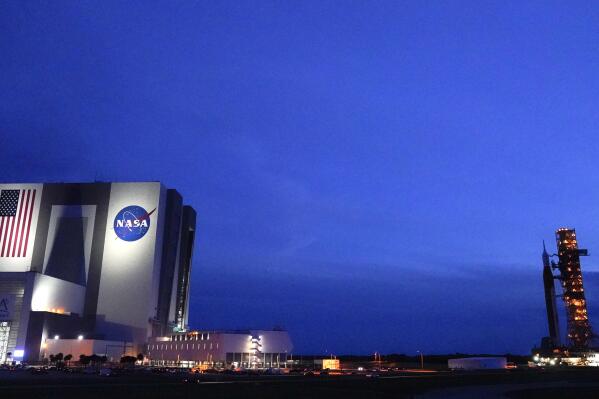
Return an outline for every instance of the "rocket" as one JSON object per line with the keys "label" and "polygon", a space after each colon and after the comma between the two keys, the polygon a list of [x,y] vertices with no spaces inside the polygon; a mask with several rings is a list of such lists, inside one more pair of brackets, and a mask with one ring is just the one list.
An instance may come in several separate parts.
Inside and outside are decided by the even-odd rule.
{"label": "rocket", "polygon": [[560,346],[560,339],[558,317],[556,302],[556,298],[554,282],[554,278],[548,254],[546,250],[544,240],[543,242],[543,251],[542,255],[543,265],[543,277],[548,324],[549,336],[551,339],[554,346]]}

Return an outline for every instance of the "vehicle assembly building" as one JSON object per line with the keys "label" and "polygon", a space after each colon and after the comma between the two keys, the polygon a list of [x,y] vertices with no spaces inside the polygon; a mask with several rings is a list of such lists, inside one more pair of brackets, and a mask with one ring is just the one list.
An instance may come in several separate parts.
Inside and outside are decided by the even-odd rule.
{"label": "vehicle assembly building", "polygon": [[48,184],[0,184],[0,364],[7,359],[18,361],[36,361],[54,349],[69,344],[74,357],[84,350],[105,353],[115,346],[118,354],[143,352],[149,338],[187,330],[189,285],[195,231],[196,215],[192,207],[183,204],[181,194],[156,182],[134,183],[95,182],[75,184],[56,183]]}
{"label": "vehicle assembly building", "polygon": [[[589,322],[580,261],[580,257],[589,255],[587,249],[578,249],[578,242],[575,229],[561,228],[556,231],[557,253],[550,256],[543,245],[542,259],[543,263],[543,277],[549,336],[543,339],[541,351],[545,353],[535,355],[535,359],[549,359],[556,355],[566,358],[582,359],[581,362],[585,362],[585,358],[593,358],[594,354],[591,350],[591,341],[594,336]],[[565,310],[567,333],[564,341],[560,335],[559,321],[554,280],[559,280],[562,288],[562,297]],[[557,257],[558,262],[550,262],[550,257]],[[558,270],[558,274],[554,275],[552,270]]]}

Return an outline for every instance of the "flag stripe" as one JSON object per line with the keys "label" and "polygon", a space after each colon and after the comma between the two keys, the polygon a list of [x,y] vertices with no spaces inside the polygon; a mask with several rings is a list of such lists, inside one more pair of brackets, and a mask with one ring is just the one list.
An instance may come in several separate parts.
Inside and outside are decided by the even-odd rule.
{"label": "flag stripe", "polygon": [[0,233],[0,244],[3,244],[1,245],[0,246],[0,256],[2,256],[1,251],[2,246],[4,243],[6,234],[5,233],[8,228],[9,221],[9,217],[8,216],[4,216],[3,219],[3,228],[1,232]]}
{"label": "flag stripe", "polygon": [[34,188],[33,193],[33,195],[30,208],[29,211],[29,215],[28,226],[26,230],[26,235],[24,251],[23,256],[25,257],[27,252],[27,248],[30,231],[32,215],[35,202],[36,191]]}
{"label": "flag stripe", "polygon": [[9,236],[7,250],[6,255],[7,257],[10,256],[10,250],[12,243],[12,242],[14,235],[14,230],[17,220],[17,215],[16,215],[12,217],[11,226],[9,233]]}
{"label": "flag stripe", "polygon": [[27,211],[29,206],[29,202],[31,191],[32,190],[27,190],[27,196],[25,204],[25,210],[20,234],[18,248],[17,257],[20,257],[21,255],[23,239],[23,235],[25,231],[25,227],[27,220],[27,216],[28,212]]}
{"label": "flag stripe", "polygon": [[0,254],[0,256],[4,257],[5,249],[7,241],[7,234],[10,229],[12,225],[13,216],[9,216],[7,222],[6,227],[5,225],[4,237],[2,245],[2,250]]}
{"label": "flag stripe", "polygon": [[26,190],[22,190],[20,203],[19,206],[18,221],[16,224],[16,230],[14,234],[13,241],[12,251],[11,256],[14,257],[19,235],[22,219],[23,211],[22,213]]}
{"label": "flag stripe", "polygon": [[5,217],[3,216],[1,217],[0,218],[0,245],[2,242],[2,233],[4,226]]}

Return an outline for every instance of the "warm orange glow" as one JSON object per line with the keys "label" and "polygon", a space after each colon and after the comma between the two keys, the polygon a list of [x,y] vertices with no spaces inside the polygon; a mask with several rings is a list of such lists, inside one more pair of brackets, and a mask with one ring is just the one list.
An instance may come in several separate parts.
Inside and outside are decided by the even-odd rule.
{"label": "warm orange glow", "polygon": [[323,359],[322,364],[322,368],[324,369],[335,370],[339,370],[340,368],[340,360],[338,359]]}
{"label": "warm orange glow", "polygon": [[202,373],[209,368],[209,366],[206,362],[205,364],[200,364],[192,368],[191,371],[193,373]]}

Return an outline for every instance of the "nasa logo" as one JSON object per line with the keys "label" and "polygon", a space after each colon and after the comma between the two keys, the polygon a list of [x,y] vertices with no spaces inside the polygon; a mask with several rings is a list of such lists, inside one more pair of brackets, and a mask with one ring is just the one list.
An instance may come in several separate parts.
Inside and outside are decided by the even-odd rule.
{"label": "nasa logo", "polygon": [[150,216],[157,208],[148,213],[142,206],[132,205],[124,208],[118,212],[114,220],[114,231],[118,237],[125,241],[135,241],[140,239],[148,232],[150,225]]}

